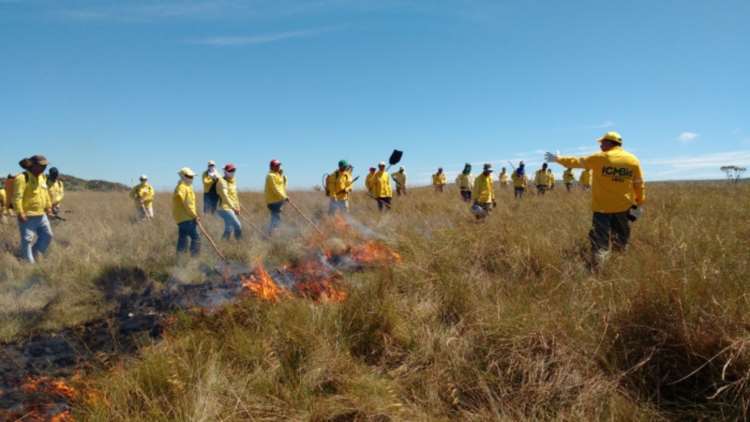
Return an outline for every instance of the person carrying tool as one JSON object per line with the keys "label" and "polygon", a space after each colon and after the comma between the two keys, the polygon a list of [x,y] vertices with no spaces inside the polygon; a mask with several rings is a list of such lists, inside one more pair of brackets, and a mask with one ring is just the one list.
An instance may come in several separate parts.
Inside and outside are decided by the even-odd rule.
{"label": "person carrying tool", "polygon": [[511,179],[507,172],[506,168],[504,167],[503,167],[499,176],[499,178],[500,186],[504,188],[510,185],[511,181]]}
{"label": "person carrying tool", "polygon": [[396,185],[396,190],[397,196],[402,196],[407,194],[406,186],[407,176],[405,172],[405,167],[401,166],[398,172],[394,173],[392,177]]}
{"label": "person carrying tool", "polygon": [[338,169],[328,176],[326,182],[326,192],[330,198],[329,209],[329,215],[334,215],[338,212],[345,213],[349,212],[349,197],[352,190],[352,180],[351,175],[348,170],[350,164],[345,160],[340,160],[338,164]]}
{"label": "person carrying tool", "polygon": [[378,169],[373,179],[373,190],[374,196],[378,204],[378,208],[381,212],[391,210],[391,205],[393,193],[392,189],[390,176],[386,169],[386,162],[379,162]]}
{"label": "person carrying tool", "polygon": [[444,172],[442,167],[440,167],[435,175],[433,173],[432,180],[435,192],[441,193],[444,192],[444,188],[447,183],[447,178]]}
{"label": "person carrying tool", "polygon": [[204,206],[204,214],[215,214],[217,210],[220,197],[217,188],[217,186],[220,176],[216,168],[215,161],[210,160],[206,171],[202,174]]}
{"label": "person carrying tool", "polygon": [[144,174],[139,177],[140,183],[131,188],[130,196],[135,202],[138,213],[141,220],[148,220],[154,218],[153,206],[154,194],[154,189],[148,182],[148,176]]}
{"label": "person carrying tool", "polygon": [[472,198],[472,191],[474,187],[474,180],[471,174],[472,167],[470,163],[466,163],[464,168],[462,172],[456,177],[456,185],[458,186],[461,198],[465,202],[471,202]]}
{"label": "person carrying tool", "polygon": [[47,180],[48,189],[52,205],[52,218],[59,219],[63,218],[59,215],[61,203],[64,197],[64,186],[63,182],[60,178],[59,170],[55,167],[49,169]]}
{"label": "person carrying tool", "polygon": [[229,240],[233,234],[236,240],[242,239],[242,225],[239,219],[240,212],[241,212],[237,188],[237,183],[235,175],[237,169],[232,163],[228,163],[223,167],[224,175],[217,180],[216,189],[219,195],[219,208],[217,212],[224,222],[224,231],[222,237],[223,240]]}
{"label": "person carrying tool", "polygon": [[572,190],[572,186],[575,180],[575,177],[573,173],[573,168],[569,168],[564,171],[563,176],[563,181],[565,185],[567,192],[571,192]]}
{"label": "person carrying tool", "polygon": [[589,169],[584,169],[580,176],[579,177],[579,183],[584,191],[588,191],[591,187],[592,181],[591,170]]}
{"label": "person carrying tool", "polygon": [[611,242],[613,250],[623,251],[627,248],[631,231],[630,224],[638,219],[642,213],[642,205],[646,202],[645,182],[639,159],[622,148],[623,143],[621,135],[616,132],[608,132],[599,139],[601,152],[585,157],[563,157],[549,152],[545,154],[545,161],[558,163],[567,168],[581,168],[592,170],[593,176],[592,207],[593,215],[592,228],[589,235],[592,249],[592,261],[595,266],[604,262],[609,254]]}
{"label": "person carrying tool", "polygon": [[275,159],[270,162],[270,170],[266,178],[265,185],[265,198],[267,206],[270,212],[270,221],[268,229],[268,235],[271,236],[276,228],[281,224],[281,215],[284,204],[288,201],[287,188],[287,180],[281,168],[281,162]]}
{"label": "person carrying tool", "polygon": [[492,176],[493,169],[491,164],[488,163],[483,165],[483,172],[476,179],[473,184],[472,197],[473,203],[472,210],[475,215],[477,220],[482,220],[487,217],[490,211],[492,210],[496,203],[494,187]]}
{"label": "person carrying tool", "polygon": [[514,189],[514,197],[517,199],[521,199],[525,192],[528,185],[528,180],[525,173],[525,165],[523,161],[521,161],[518,168],[513,171],[512,178]]}
{"label": "person carrying tool", "polygon": [[377,171],[378,170],[374,167],[370,167],[369,170],[368,174],[366,177],[365,182],[365,186],[369,196],[375,197],[374,192],[374,178]]}
{"label": "person carrying tool", "polygon": [[548,167],[547,163],[544,163],[541,169],[536,172],[534,181],[537,191],[538,195],[544,195],[550,186],[549,178],[550,178],[548,171],[547,172]]}
{"label": "person carrying tool", "polygon": [[193,257],[200,254],[201,240],[198,230],[198,226],[200,218],[197,212],[195,194],[193,187],[193,182],[195,174],[192,169],[185,167],[178,172],[180,179],[174,191],[172,198],[172,211],[173,217],[178,226],[178,231],[177,252],[178,256],[184,253],[189,249]]}
{"label": "person carrying tool", "polygon": [[44,172],[48,164],[47,158],[40,155],[36,155],[22,160],[18,163],[25,171],[15,176],[13,188],[13,204],[16,212],[21,238],[21,256],[30,263],[35,263],[38,256],[46,252],[53,238],[53,233],[48,217],[52,212],[52,205]]}

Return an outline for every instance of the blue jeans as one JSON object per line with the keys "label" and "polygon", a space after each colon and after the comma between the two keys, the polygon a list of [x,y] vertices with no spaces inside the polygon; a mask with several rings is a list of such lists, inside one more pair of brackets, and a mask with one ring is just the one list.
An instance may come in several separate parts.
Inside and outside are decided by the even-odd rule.
{"label": "blue jeans", "polygon": [[188,249],[188,242],[190,242],[190,251],[192,256],[197,256],[200,251],[200,243],[201,243],[196,219],[178,223],[178,235],[177,250],[178,254],[186,252]]}
{"label": "blue jeans", "polygon": [[329,206],[329,215],[335,215],[338,211],[344,214],[348,213],[348,201],[344,200],[339,200],[331,199]]}
{"label": "blue jeans", "polygon": [[268,230],[269,235],[272,234],[275,229],[278,228],[281,223],[281,214],[283,206],[285,201],[280,201],[273,203],[267,205],[267,206],[271,214],[271,217],[269,225]]}
{"label": "blue jeans", "polygon": [[[24,259],[31,263],[35,263],[35,257],[39,254],[44,254],[52,241],[53,233],[47,215],[33,217],[27,217],[27,221],[23,223],[19,222],[19,226],[21,242],[21,254]],[[32,244],[36,236],[36,242]]]}
{"label": "blue jeans", "polygon": [[224,231],[222,239],[227,240],[231,238],[233,232],[235,237],[238,240],[242,238],[242,228],[241,223],[237,215],[234,211],[219,209],[218,212],[219,216],[223,219],[224,223]]}

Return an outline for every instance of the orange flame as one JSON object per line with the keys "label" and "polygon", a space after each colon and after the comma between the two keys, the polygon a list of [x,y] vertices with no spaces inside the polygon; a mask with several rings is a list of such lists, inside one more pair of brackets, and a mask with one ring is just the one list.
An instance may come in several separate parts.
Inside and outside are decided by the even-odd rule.
{"label": "orange flame", "polygon": [[262,265],[258,265],[253,273],[249,277],[243,278],[243,286],[250,290],[255,295],[261,299],[274,302],[278,301],[283,291],[273,280]]}
{"label": "orange flame", "polygon": [[403,260],[399,254],[386,246],[375,242],[367,242],[360,245],[353,246],[351,249],[351,256],[355,261],[364,265],[382,265],[382,266],[399,263]]}

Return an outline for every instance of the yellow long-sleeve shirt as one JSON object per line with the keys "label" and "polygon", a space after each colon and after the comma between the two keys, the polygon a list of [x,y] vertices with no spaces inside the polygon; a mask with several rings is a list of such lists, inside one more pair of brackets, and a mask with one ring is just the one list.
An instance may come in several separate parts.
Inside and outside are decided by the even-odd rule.
{"label": "yellow long-sleeve shirt", "polygon": [[220,208],[227,211],[239,210],[240,208],[239,199],[237,189],[236,178],[222,178],[220,177],[217,182],[217,193],[219,194],[220,202]]}
{"label": "yellow long-sleeve shirt", "polygon": [[432,176],[433,185],[438,186],[447,184],[447,178],[445,174],[446,173],[437,173]]}
{"label": "yellow long-sleeve shirt", "polygon": [[541,169],[536,172],[534,182],[538,186],[542,186],[551,187],[553,183],[551,180],[553,180],[552,176],[545,170]]}
{"label": "yellow long-sleeve shirt", "polygon": [[14,193],[13,202],[16,212],[20,215],[25,215],[29,217],[33,217],[45,215],[52,205],[46,181],[46,176],[42,174],[35,176],[29,172],[24,172],[17,175],[14,180]]}
{"label": "yellow long-sleeve shirt", "polygon": [[8,202],[7,198],[6,191],[3,187],[0,187],[0,215],[2,215],[4,211],[8,208],[7,204]]}
{"label": "yellow long-sleeve shirt", "polygon": [[399,187],[406,187],[407,176],[405,172],[403,172],[399,171],[399,172],[394,173],[392,177]]}
{"label": "yellow long-sleeve shirt", "polygon": [[581,174],[579,178],[579,182],[582,186],[589,187],[591,186],[591,170],[587,169],[585,169]]}
{"label": "yellow long-sleeve shirt", "polygon": [[516,172],[515,171],[512,175],[512,179],[514,187],[517,188],[526,188],[528,184],[528,180],[526,176],[524,175],[520,175]]}
{"label": "yellow long-sleeve shirt", "polygon": [[574,182],[575,178],[573,174],[572,169],[567,169],[563,174],[563,180],[565,184],[570,184]]}
{"label": "yellow long-sleeve shirt", "polygon": [[172,211],[175,222],[179,224],[183,222],[192,220],[198,217],[194,190],[192,186],[180,181],[175,189],[172,199]]}
{"label": "yellow long-sleeve shirt", "polygon": [[352,181],[351,174],[346,171],[337,171],[329,175],[326,181],[327,185],[327,190],[331,198],[332,198],[338,201],[344,201],[349,200],[349,195],[352,189]]}
{"label": "yellow long-sleeve shirt", "polygon": [[208,170],[207,170],[203,172],[202,177],[203,188],[204,192],[209,192],[215,183],[219,183],[218,182],[219,177],[215,178],[210,175],[209,176]]}
{"label": "yellow long-sleeve shirt", "polygon": [[393,196],[391,182],[389,173],[384,171],[379,171],[374,174],[373,180],[373,195],[377,198],[389,198]]}
{"label": "yellow long-sleeve shirt", "polygon": [[487,175],[483,173],[475,178],[472,194],[473,201],[484,204],[492,203],[495,199],[494,186],[492,176],[491,174]]}
{"label": "yellow long-sleeve shirt", "polygon": [[632,154],[618,146],[608,151],[597,153],[587,157],[560,157],[558,162],[562,165],[569,168],[582,168],[591,170],[593,179],[592,196],[592,208],[593,212],[610,213],[626,212],[633,204],[642,205],[646,200],[645,183],[643,179],[643,172],[639,160]]}
{"label": "yellow long-sleeve shirt", "polygon": [[277,203],[287,199],[287,194],[286,187],[287,183],[286,176],[282,175],[277,172],[272,171],[267,174],[264,191],[265,195],[265,200],[267,204]]}
{"label": "yellow long-sleeve shirt", "polygon": [[148,206],[153,203],[154,195],[154,189],[148,182],[140,183],[132,188],[130,196],[136,201],[140,204],[141,202],[145,205]]}
{"label": "yellow long-sleeve shirt", "polygon": [[460,173],[456,178],[456,183],[460,191],[472,191],[474,187],[474,180],[471,174]]}
{"label": "yellow long-sleeve shirt", "polygon": [[64,186],[63,181],[59,179],[54,182],[48,184],[48,189],[52,205],[59,205],[62,201],[64,197]]}
{"label": "yellow long-sleeve shirt", "polygon": [[499,177],[499,181],[502,186],[507,186],[510,184],[511,180],[511,179],[507,172],[503,171],[500,175]]}

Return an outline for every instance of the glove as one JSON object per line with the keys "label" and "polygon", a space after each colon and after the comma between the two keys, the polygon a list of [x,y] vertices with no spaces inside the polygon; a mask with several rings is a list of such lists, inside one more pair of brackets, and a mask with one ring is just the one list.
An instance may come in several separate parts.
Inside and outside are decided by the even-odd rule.
{"label": "glove", "polygon": [[634,222],[641,218],[643,214],[643,209],[640,207],[635,205],[631,207],[629,211],[628,216],[629,221]]}
{"label": "glove", "polygon": [[548,152],[546,153],[545,154],[545,161],[549,163],[555,163],[559,161],[559,151],[558,153],[554,153]]}

